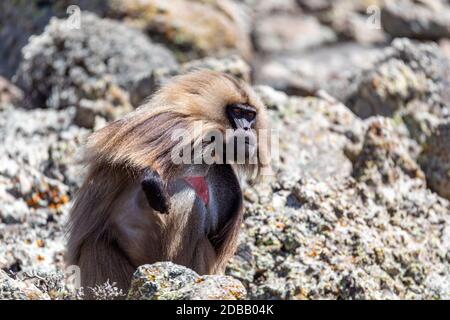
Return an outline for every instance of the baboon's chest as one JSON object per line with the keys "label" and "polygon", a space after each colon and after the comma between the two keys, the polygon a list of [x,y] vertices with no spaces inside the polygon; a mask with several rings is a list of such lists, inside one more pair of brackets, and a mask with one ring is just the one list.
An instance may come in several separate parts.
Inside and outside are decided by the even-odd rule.
{"label": "baboon's chest", "polygon": [[[182,215],[190,215],[190,223],[197,224],[198,229],[207,234],[215,233],[220,231],[232,217],[241,208],[242,198],[240,187],[237,179],[231,167],[216,165],[209,169],[205,176],[187,176],[176,181],[172,186],[170,191],[172,196],[171,199],[172,204],[180,203],[183,208]],[[180,205],[175,205],[174,211],[180,209]]]}

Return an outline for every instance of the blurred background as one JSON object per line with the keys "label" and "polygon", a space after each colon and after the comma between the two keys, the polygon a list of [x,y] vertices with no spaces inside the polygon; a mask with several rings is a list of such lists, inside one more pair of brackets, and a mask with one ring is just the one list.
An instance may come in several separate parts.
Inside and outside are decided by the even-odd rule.
{"label": "blurred background", "polygon": [[173,76],[198,68],[207,68],[225,72],[251,83],[269,110],[272,125],[280,136],[280,159],[274,165],[276,174],[259,185],[245,187],[245,217],[238,252],[227,268],[227,274],[242,282],[250,299],[450,299],[450,125],[449,112],[450,2],[445,0],[241,0],[75,0],[5,0],[0,6],[0,298],[78,298],[67,287],[64,278],[65,225],[72,200],[82,180],[82,172],[76,162],[79,147],[91,132],[131,111]]}

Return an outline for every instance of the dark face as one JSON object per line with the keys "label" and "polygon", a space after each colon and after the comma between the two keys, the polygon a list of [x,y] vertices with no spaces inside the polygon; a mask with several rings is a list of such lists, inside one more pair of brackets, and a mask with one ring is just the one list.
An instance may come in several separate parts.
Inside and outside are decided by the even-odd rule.
{"label": "dark face", "polygon": [[[250,105],[242,104],[231,104],[226,107],[226,113],[231,126],[233,130],[231,137],[227,137],[227,145],[232,144],[227,151],[227,160],[231,160],[240,164],[248,163],[250,158],[255,155],[257,144],[256,134],[254,129],[256,121],[256,109]],[[230,149],[234,151],[232,155],[229,154]]]}
{"label": "dark face", "polygon": [[246,131],[253,129],[255,124],[256,116],[256,109],[248,105],[242,104],[234,104],[226,106],[226,110],[228,118],[233,129],[242,129]]}

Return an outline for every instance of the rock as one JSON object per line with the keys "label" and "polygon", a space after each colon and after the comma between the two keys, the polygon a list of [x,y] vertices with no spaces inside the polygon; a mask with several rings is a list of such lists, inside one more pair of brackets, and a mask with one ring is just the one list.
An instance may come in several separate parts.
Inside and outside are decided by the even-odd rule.
{"label": "rock", "polygon": [[445,39],[447,38],[443,39],[442,39],[438,41],[439,46],[443,53],[447,58],[448,60],[450,57],[450,39]]}
{"label": "rock", "polygon": [[272,87],[260,85],[255,87],[255,91],[260,97],[265,104],[265,105],[268,109],[272,109],[277,110],[281,112],[281,107],[282,108],[287,105],[289,97],[283,92],[278,91],[272,88]]}
{"label": "rock", "polygon": [[0,300],[49,300],[50,298],[48,295],[42,292],[37,288],[33,285],[17,280],[10,278],[4,271],[0,269]]}
{"label": "rock", "polygon": [[349,39],[354,40],[358,43],[363,44],[382,44],[386,42],[387,38],[386,34],[382,30],[376,23],[372,24],[370,15],[350,12],[342,18],[342,24],[338,24],[333,28],[338,32],[344,37]]}
{"label": "rock", "polygon": [[[281,137],[279,150],[281,160],[274,175],[257,186],[243,188],[246,199],[243,227],[236,255],[228,265],[226,273],[242,281],[250,299],[362,299],[443,298],[449,296],[448,286],[443,284],[450,269],[444,257],[450,248],[450,202],[433,193],[426,188],[423,172],[410,155],[407,136],[395,121],[380,117],[362,122],[345,107],[325,95],[321,98],[282,97],[263,87],[256,87],[264,102],[269,102],[271,122]],[[341,157],[346,142],[360,145],[352,161]],[[284,143],[295,148],[283,148]]]}
{"label": "rock", "polygon": [[446,1],[438,0],[423,0],[417,1],[403,0],[397,1],[387,1],[381,12],[381,18],[383,29],[393,37],[406,37],[424,40],[436,40],[442,38],[446,38],[450,36],[450,6]]}
{"label": "rock", "polygon": [[293,13],[293,14],[301,12],[295,0],[269,0],[265,1],[251,0],[244,0],[243,2],[248,6],[249,6],[254,14],[254,18],[256,19],[261,16],[269,15],[273,13],[278,13],[282,12],[287,13]]}
{"label": "rock", "polygon": [[0,222],[1,222],[7,225],[12,224],[23,223],[26,219],[26,218],[29,213],[29,209],[25,201],[16,199],[12,195],[8,194],[2,187],[0,198],[2,201],[3,205],[0,211]]}
{"label": "rock", "polygon": [[[310,178],[299,179],[295,185],[281,188],[276,184],[271,184],[271,199],[266,203],[247,204],[239,250],[228,266],[227,273],[241,280],[246,287],[249,299],[317,299],[321,298],[370,299],[385,298],[389,299],[410,298],[425,299],[433,297],[444,298],[450,296],[446,286],[440,286],[435,279],[450,271],[447,263],[440,258],[450,249],[449,237],[438,230],[450,230],[450,219],[448,215],[450,203],[433,194],[423,187],[410,182],[407,177],[385,194],[373,189],[363,182],[358,182],[351,178],[337,179],[333,177],[320,181]],[[295,179],[289,174],[291,181]]]}
{"label": "rock", "polygon": [[251,46],[247,21],[249,21],[241,5],[232,1],[224,0],[203,1],[199,0],[192,1],[180,0],[167,1],[161,0],[136,0],[116,1],[112,0],[110,6],[110,17],[126,17],[131,24],[141,28],[147,32],[151,38],[158,39],[178,52],[178,57],[184,61],[188,59],[204,57],[210,55],[226,55],[237,53],[249,60],[251,53]]}
{"label": "rock", "polygon": [[231,300],[244,299],[246,295],[246,291],[240,282],[228,276],[209,275],[201,276],[186,267],[180,266],[170,262],[159,262],[151,265],[144,265],[139,267],[133,276],[131,287],[127,299],[138,300]]}
{"label": "rock", "polygon": [[0,76],[0,108],[2,108],[2,106],[7,104],[11,104],[15,105],[20,104],[23,98],[23,93],[21,90],[4,78]]}
{"label": "rock", "polygon": [[20,54],[22,47],[26,45],[28,39],[31,35],[41,33],[45,26],[53,15],[56,13],[52,5],[48,2],[42,3],[43,1],[33,0],[31,1],[2,1],[0,4],[0,35],[0,66],[0,74],[9,78],[13,76],[20,62],[21,54]]}
{"label": "rock", "polygon": [[320,24],[317,19],[311,16],[303,16],[281,13],[266,16],[257,20],[255,27],[255,44],[257,49],[265,53],[286,52],[297,52],[301,51],[336,41],[336,37],[333,31],[327,27]]}
{"label": "rock", "polygon": [[332,6],[333,1],[327,0],[296,0],[296,3],[303,9],[307,12],[310,13],[320,12],[331,8]]}
{"label": "rock", "polygon": [[419,160],[426,175],[428,186],[444,198],[450,199],[450,122],[446,121],[437,127],[425,143],[424,148]]}
{"label": "rock", "polygon": [[328,3],[321,8],[323,9],[312,11],[317,15],[321,22],[330,27],[343,39],[355,41],[362,44],[384,43],[387,35],[383,32],[380,21],[380,12],[384,2],[379,0],[359,1],[337,0],[339,1],[323,1]]}
{"label": "rock", "polygon": [[21,61],[21,50],[28,42],[30,36],[34,35],[41,34],[45,27],[52,17],[68,19],[72,11],[68,9],[72,5],[78,5],[84,10],[99,12],[104,12],[105,4],[105,0],[66,0],[52,1],[30,0],[27,1],[19,0],[17,1],[1,1],[0,6],[0,42],[2,45],[0,48],[0,74],[9,79],[13,77]]}
{"label": "rock", "polygon": [[79,126],[81,127],[88,128],[94,128],[95,125],[96,115],[99,111],[95,104],[90,103],[86,105],[81,105],[77,108],[76,113],[74,119],[74,123]]}
{"label": "rock", "polygon": [[365,118],[375,115],[380,115],[392,117],[400,110],[407,108],[409,104],[421,102],[429,106],[427,111],[443,118],[449,114],[448,106],[449,96],[446,89],[448,85],[449,63],[437,46],[431,43],[423,44],[414,42],[407,39],[398,39],[393,41],[392,46],[384,50],[383,54],[371,67],[360,72],[355,72],[348,83],[355,83],[355,87],[350,89],[347,96],[341,98],[358,116]]}
{"label": "rock", "polygon": [[[343,105],[337,102],[328,101],[322,98],[312,97],[305,98],[295,97],[287,97],[282,93],[263,86],[256,86],[255,90],[260,93],[261,100],[270,107],[271,125],[273,139],[278,139],[279,145],[275,151],[279,152],[279,159],[274,160],[274,170],[284,170],[289,171],[292,177],[318,177],[325,179],[332,177],[343,177],[350,174],[352,165],[345,155],[343,150],[346,144],[362,136],[363,128],[362,121]],[[330,163],[329,159],[336,160]]]}
{"label": "rock", "polygon": [[63,260],[65,228],[72,196],[76,191],[82,178],[75,162],[75,155],[88,131],[71,125],[75,109],[71,108],[62,110],[48,109],[39,109],[27,110],[10,106],[0,111],[0,201],[2,205],[0,209],[0,269],[29,272],[41,269],[55,270],[64,266]]}
{"label": "rock", "polygon": [[91,129],[96,127],[98,116],[102,117],[102,119],[111,120],[117,119],[123,116],[127,113],[133,110],[128,92],[113,84],[109,85],[108,93],[100,100],[81,99],[75,113],[74,122],[78,126]]}
{"label": "rock", "polygon": [[33,37],[23,50],[24,57],[16,76],[16,81],[24,90],[30,102],[29,107],[65,108],[72,105],[77,105],[82,99],[93,100],[117,101],[118,105],[124,103],[117,98],[117,87],[128,89],[136,82],[150,73],[153,69],[166,66],[170,68],[177,66],[174,58],[168,50],[149,41],[146,36],[138,31],[111,20],[99,18],[93,14],[85,12],[81,16],[81,29],[71,29],[67,27],[65,20],[53,19],[41,35]]}
{"label": "rock", "polygon": [[[369,185],[377,186],[383,185],[395,186],[399,180],[416,181],[419,186],[424,186],[425,177],[419,166],[410,156],[407,150],[395,135],[392,121],[386,118],[379,117],[371,121],[366,132],[362,149],[360,153],[354,162],[353,171],[353,175],[358,181],[362,181]],[[406,183],[402,181],[402,184]]]}
{"label": "rock", "polygon": [[[257,84],[267,85],[291,95],[309,96],[314,95],[316,90],[323,89],[328,91],[333,95],[337,95],[348,89],[349,85],[346,81],[354,69],[365,68],[371,67],[379,54],[380,49],[367,45],[361,45],[353,43],[338,43],[315,49],[309,52],[305,52],[293,54],[281,54],[271,55],[254,61],[254,82]],[[321,62],[327,61],[326,65]]]}
{"label": "rock", "polygon": [[434,129],[440,124],[441,120],[439,117],[429,112],[428,111],[428,106],[422,102],[414,102],[409,104],[407,108],[401,114],[401,118],[407,127],[411,138],[418,142],[420,145],[424,144],[431,135]]}
{"label": "rock", "polygon": [[251,74],[251,68],[243,59],[236,55],[232,55],[223,58],[219,58],[209,57],[201,59],[191,61],[183,64],[180,69],[182,71],[179,73],[185,73],[193,71],[197,69],[208,69],[212,70],[226,73],[231,75],[236,78],[241,79],[247,82],[251,82],[250,72]]}

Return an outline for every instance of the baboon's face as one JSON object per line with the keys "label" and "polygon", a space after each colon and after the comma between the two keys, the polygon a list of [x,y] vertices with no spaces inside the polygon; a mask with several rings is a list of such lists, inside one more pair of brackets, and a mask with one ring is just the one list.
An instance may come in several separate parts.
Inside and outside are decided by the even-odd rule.
{"label": "baboon's face", "polygon": [[[257,138],[255,128],[257,113],[255,108],[251,105],[238,103],[227,105],[225,110],[230,126],[226,137],[227,153],[227,160],[241,164],[246,163],[254,156],[257,149]],[[229,153],[230,149],[234,151],[231,155]]]}

